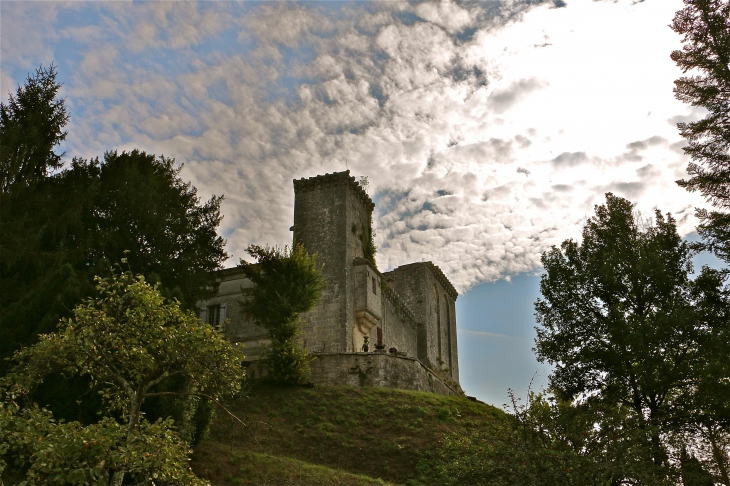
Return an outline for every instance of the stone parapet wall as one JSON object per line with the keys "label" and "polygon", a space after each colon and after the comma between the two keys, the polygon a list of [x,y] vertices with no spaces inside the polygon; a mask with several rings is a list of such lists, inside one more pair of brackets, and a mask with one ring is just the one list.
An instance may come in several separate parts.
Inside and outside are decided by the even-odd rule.
{"label": "stone parapet wall", "polygon": [[340,385],[345,384],[357,387],[371,386],[376,387],[386,387],[435,393],[445,395],[464,395],[458,384],[443,380],[414,357],[393,355],[384,353],[322,353],[314,355],[311,364],[312,372],[311,379],[313,383],[327,385]]}
{"label": "stone parapet wall", "polygon": [[349,170],[343,172],[329,173],[308,178],[294,179],[293,182],[295,194],[301,194],[311,191],[316,191],[342,185],[346,185],[361,201],[363,205],[371,211],[374,209],[374,204],[368,194],[356,180],[354,176],[350,176]]}

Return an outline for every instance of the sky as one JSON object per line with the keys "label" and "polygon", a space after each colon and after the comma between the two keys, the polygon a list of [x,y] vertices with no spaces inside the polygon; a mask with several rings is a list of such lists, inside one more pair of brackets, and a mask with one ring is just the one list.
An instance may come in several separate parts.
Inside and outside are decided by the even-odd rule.
{"label": "sky", "polygon": [[700,196],[681,189],[674,182],[686,176],[687,158],[675,123],[702,118],[703,112],[673,99],[673,80],[682,74],[668,56],[682,41],[668,26],[682,0],[513,0],[396,2],[42,2],[0,1],[0,90],[3,102],[36,67],[56,63],[70,117],[64,159],[101,157],[105,151],[138,149],[175,158],[202,198],[225,194],[220,232],[226,239],[232,267],[249,244],[288,244],[293,211],[292,179],[348,169],[354,176],[368,176],[370,194],[376,204],[374,219],[378,265],[382,272],[413,261],[430,260],[440,266],[460,293],[457,310],[462,385],[467,393],[498,406],[507,401],[507,386],[523,394],[534,377],[533,388],[543,385],[550,369],[533,358],[533,303],[539,295],[540,254],[579,233],[582,224],[608,191],[631,200],[644,215],[658,208],[675,216],[680,234],[692,236],[695,226],[694,207],[708,207]]}

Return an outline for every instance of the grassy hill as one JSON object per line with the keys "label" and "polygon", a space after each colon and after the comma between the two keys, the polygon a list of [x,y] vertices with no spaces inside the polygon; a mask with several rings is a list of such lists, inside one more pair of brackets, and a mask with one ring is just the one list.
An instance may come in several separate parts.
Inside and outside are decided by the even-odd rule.
{"label": "grassy hill", "polygon": [[214,485],[362,485],[385,484],[433,484],[434,467],[441,438],[448,434],[465,434],[474,429],[486,431],[504,427],[508,415],[497,408],[462,397],[447,397],[426,393],[380,388],[324,387],[308,388],[256,385],[249,390],[248,397],[233,404],[231,410],[247,423],[246,428],[221,412],[212,426],[209,438],[195,449],[192,466],[197,474],[210,480]]}

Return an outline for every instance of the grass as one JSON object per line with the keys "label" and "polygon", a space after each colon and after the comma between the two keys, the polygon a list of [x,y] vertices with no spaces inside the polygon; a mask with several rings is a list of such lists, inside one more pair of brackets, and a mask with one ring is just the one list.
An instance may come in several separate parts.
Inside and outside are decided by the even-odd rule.
{"label": "grass", "polygon": [[209,444],[196,456],[201,463],[214,464],[213,469],[204,469],[206,477],[216,484],[249,485],[283,485],[366,486],[389,485],[389,483],[364,476],[309,463],[296,459],[257,452],[236,450],[232,452],[224,444]]}
{"label": "grass", "polygon": [[250,485],[289,484],[310,485],[428,484],[441,438],[447,434],[462,434],[477,427],[487,431],[508,419],[505,413],[494,407],[462,397],[448,397],[426,393],[382,388],[354,388],[346,386],[307,388],[258,385],[251,388],[247,398],[231,404],[231,410],[248,424],[246,428],[220,412],[212,427],[210,437],[196,448],[191,465],[197,474],[217,485],[237,484]]}

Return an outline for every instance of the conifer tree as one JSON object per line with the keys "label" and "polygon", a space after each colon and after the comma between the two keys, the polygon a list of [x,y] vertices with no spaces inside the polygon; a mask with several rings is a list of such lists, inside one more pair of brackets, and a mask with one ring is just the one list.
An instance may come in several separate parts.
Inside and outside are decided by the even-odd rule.
{"label": "conifer tree", "polygon": [[50,171],[60,169],[63,154],[55,154],[54,148],[66,139],[67,132],[62,130],[68,122],[64,99],[57,96],[62,85],[57,81],[56,67],[52,64],[47,68],[39,67],[34,76],[29,75],[24,85],[18,87],[15,96],[11,92],[8,104],[0,103],[0,192],[6,193],[10,191],[11,186],[30,185],[46,177]]}
{"label": "conifer tree", "polygon": [[673,51],[671,57],[684,73],[692,73],[676,80],[674,91],[676,98],[685,103],[706,109],[708,114],[702,119],[694,122],[677,124],[681,134],[689,143],[684,149],[691,159],[687,169],[690,177],[676,182],[689,191],[699,191],[718,210],[712,211],[698,208],[697,213],[701,223],[698,229],[708,248],[726,261],[730,261],[730,152],[730,0],[685,0],[685,8],[677,12],[671,26],[674,31],[681,35],[684,45],[682,49]]}

